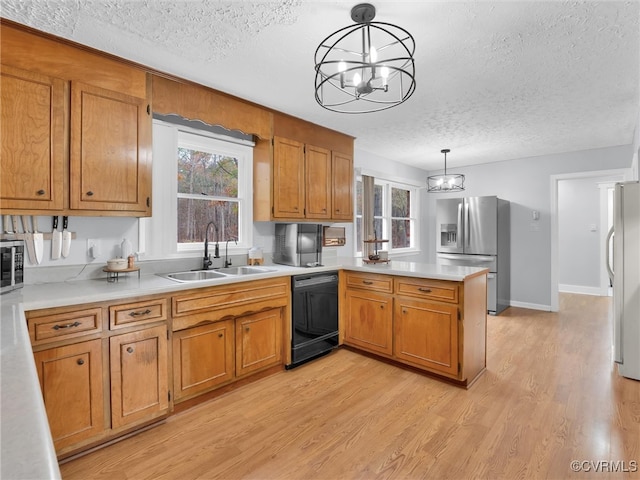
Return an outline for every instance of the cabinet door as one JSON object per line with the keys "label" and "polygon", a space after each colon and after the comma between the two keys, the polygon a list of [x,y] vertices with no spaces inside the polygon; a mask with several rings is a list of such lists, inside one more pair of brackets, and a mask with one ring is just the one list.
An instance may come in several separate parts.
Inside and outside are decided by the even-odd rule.
{"label": "cabinet door", "polygon": [[351,156],[337,152],[333,152],[332,159],[332,176],[333,180],[332,201],[332,218],[338,220],[345,221],[343,220],[353,221],[353,159]]}
{"label": "cabinet door", "polygon": [[232,319],[175,332],[173,336],[173,364],[174,400],[178,400],[211,390],[214,387],[232,379],[234,372],[234,337],[233,333],[234,323]]}
{"label": "cabinet door", "polygon": [[331,173],[331,152],[326,149],[309,145],[305,146],[305,161],[306,219],[321,219],[330,218],[332,182]]}
{"label": "cabinet door", "polygon": [[167,331],[166,326],[159,326],[131,333],[110,337],[111,396],[112,424],[113,429],[141,421],[145,421],[168,412],[168,382]]}
{"label": "cabinet door", "polygon": [[144,212],[148,211],[150,188],[151,117],[147,110],[147,100],[72,81],[71,88],[71,149],[70,172],[70,209]]}
{"label": "cabinet door", "polygon": [[2,209],[63,209],[65,145],[65,84],[63,80],[2,65],[0,88],[1,127],[0,138],[2,138],[0,188],[1,196],[0,205]]}
{"label": "cabinet door", "polygon": [[104,420],[104,406],[101,340],[97,339],[72,345],[54,348],[34,353],[35,361],[53,440],[57,451],[79,442],[101,434],[105,429]]}
{"label": "cabinet door", "polygon": [[458,308],[454,305],[446,305],[400,297],[396,299],[395,320],[395,357],[440,372],[446,373],[454,376],[458,374]]}
{"label": "cabinet door", "polygon": [[378,294],[363,290],[347,289],[345,298],[346,304],[345,342],[369,351],[391,355],[393,351],[393,318],[392,297],[388,295]]}
{"label": "cabinet door", "polygon": [[278,308],[236,318],[236,376],[240,376],[271,366],[281,363],[282,355],[282,332],[283,328],[282,315],[282,310]]}
{"label": "cabinet door", "polygon": [[304,218],[305,185],[304,180],[304,145],[296,141],[280,137],[274,137],[273,174],[273,217],[278,218]]}

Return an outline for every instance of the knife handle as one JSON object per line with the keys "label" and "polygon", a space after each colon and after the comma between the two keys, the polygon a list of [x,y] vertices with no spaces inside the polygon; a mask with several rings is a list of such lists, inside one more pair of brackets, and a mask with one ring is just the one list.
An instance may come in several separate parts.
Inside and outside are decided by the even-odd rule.
{"label": "knife handle", "polygon": [[53,222],[52,229],[53,231],[57,230],[58,226],[58,216],[53,216]]}
{"label": "knife handle", "polygon": [[36,215],[31,217],[32,221],[32,225],[33,233],[37,233],[38,231],[38,223]]}
{"label": "knife handle", "polygon": [[29,218],[27,215],[24,215],[20,218],[22,218],[22,227],[24,231],[24,233],[29,233],[30,229]]}
{"label": "knife handle", "polygon": [[14,233],[12,229],[11,220],[11,215],[4,214],[4,232],[8,234]]}
{"label": "knife handle", "polygon": [[63,230],[66,230],[68,227],[68,216],[63,216]]}

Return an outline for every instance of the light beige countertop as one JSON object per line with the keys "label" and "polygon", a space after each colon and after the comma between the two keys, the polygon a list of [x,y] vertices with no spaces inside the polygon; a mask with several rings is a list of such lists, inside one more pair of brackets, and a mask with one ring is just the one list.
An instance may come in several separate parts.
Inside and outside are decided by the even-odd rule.
{"label": "light beige countertop", "polygon": [[137,296],[175,292],[183,290],[248,281],[342,269],[401,276],[408,276],[453,281],[463,281],[467,278],[488,273],[486,269],[471,267],[459,267],[397,261],[375,264],[363,264],[362,259],[346,258],[327,259],[324,266],[307,268],[278,265],[264,265],[272,271],[258,274],[233,276],[205,281],[182,283],[154,274],[139,276],[135,273],[121,274],[116,282],[107,282],[107,278],[47,283],[29,285],[0,297],[0,373],[1,385],[0,478],[24,479],[31,478],[61,478],[40,389],[26,323],[24,311],[71,305],[124,299]]}

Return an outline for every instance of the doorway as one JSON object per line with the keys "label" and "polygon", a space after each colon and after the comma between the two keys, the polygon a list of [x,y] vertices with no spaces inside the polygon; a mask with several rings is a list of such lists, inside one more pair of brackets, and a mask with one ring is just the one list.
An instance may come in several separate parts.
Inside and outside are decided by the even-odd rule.
{"label": "doorway", "polygon": [[[575,181],[576,185],[580,182],[593,182],[593,188],[597,189],[599,184],[612,185],[616,182],[625,180],[629,173],[628,169],[617,169],[615,170],[584,172],[551,176],[551,305],[551,311],[558,311],[559,306],[560,274],[561,268],[560,239],[559,190],[560,182],[568,182]],[[578,293],[604,294],[608,293],[606,276],[604,247],[606,234],[608,230],[608,216],[609,202],[607,188],[600,190],[600,197],[599,208],[600,212],[599,221],[595,220],[595,232],[599,231],[598,254],[590,253],[587,261],[591,263],[591,267],[599,271],[599,286]],[[593,223],[582,227],[591,230],[594,228]]]}

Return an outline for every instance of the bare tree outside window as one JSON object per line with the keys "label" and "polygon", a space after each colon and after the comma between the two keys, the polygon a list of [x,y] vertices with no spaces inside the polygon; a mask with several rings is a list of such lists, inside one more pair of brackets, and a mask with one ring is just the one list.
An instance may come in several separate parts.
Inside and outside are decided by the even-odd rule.
{"label": "bare tree outside window", "polygon": [[202,242],[205,234],[204,230],[209,222],[213,221],[217,229],[217,237],[214,228],[210,233],[210,238],[221,242],[238,238],[239,218],[238,187],[238,158],[186,148],[178,148],[178,207],[177,211],[178,229],[178,243],[193,243]]}

